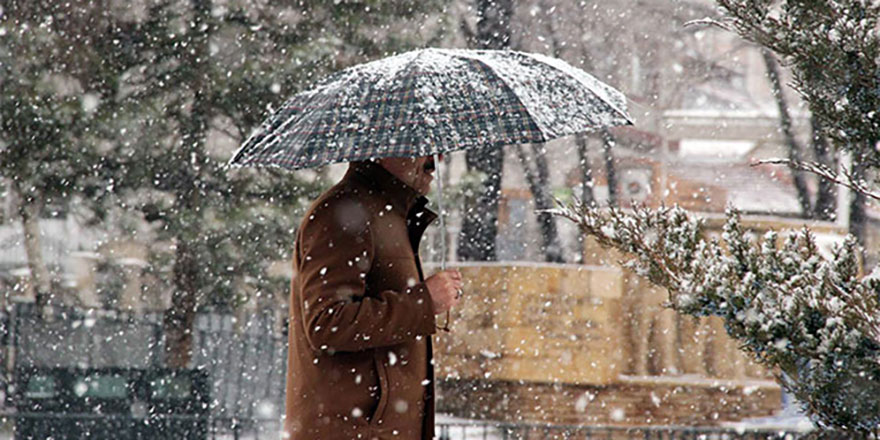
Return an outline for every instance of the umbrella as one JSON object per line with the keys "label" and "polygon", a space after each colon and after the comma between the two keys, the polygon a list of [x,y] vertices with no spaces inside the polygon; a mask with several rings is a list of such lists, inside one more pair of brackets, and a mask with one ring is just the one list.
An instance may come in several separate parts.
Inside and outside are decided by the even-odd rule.
{"label": "umbrella", "polygon": [[[334,163],[384,157],[417,157],[440,154],[458,150],[498,147],[509,144],[545,142],[558,137],[618,125],[633,124],[626,110],[626,99],[622,93],[561,60],[537,54],[513,51],[446,49],[429,48],[414,51],[351,67],[329,76],[314,87],[290,98],[250,135],[230,161],[232,166],[269,166],[298,169]],[[440,211],[441,228],[445,228],[442,205]],[[445,252],[443,248],[441,265],[445,268]]]}

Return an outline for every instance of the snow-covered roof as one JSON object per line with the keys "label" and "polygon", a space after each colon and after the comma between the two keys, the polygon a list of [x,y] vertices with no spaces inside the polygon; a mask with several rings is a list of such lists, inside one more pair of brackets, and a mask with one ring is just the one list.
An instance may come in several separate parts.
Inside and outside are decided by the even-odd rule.
{"label": "snow-covered roof", "polygon": [[[785,215],[800,213],[800,207],[787,169],[780,167],[752,167],[745,163],[701,163],[697,166],[688,161],[670,162],[667,171],[673,180],[690,182],[696,185],[704,185],[708,188],[722,188],[725,199],[722,206],[730,204],[744,211],[751,212],[762,212]],[[709,190],[705,195],[701,194],[698,196],[717,197],[721,194],[712,194]],[[679,193],[679,197],[688,195]],[[678,190],[673,187],[672,192]]]}
{"label": "snow-covered roof", "polygon": [[723,161],[728,162],[732,159],[740,158],[751,151],[755,146],[757,142],[750,140],[725,140],[703,139],[682,139],[679,143],[679,155],[691,159],[696,159],[708,161]]}

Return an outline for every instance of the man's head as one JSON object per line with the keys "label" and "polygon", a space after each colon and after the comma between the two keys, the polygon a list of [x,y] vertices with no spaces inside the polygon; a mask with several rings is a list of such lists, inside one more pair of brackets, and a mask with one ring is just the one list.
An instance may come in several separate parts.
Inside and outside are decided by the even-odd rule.
{"label": "man's head", "polygon": [[[394,157],[382,158],[377,161],[380,165],[396,177],[417,191],[420,195],[426,195],[430,190],[430,186],[433,179],[433,174],[436,168],[433,156],[425,156],[412,158]],[[442,161],[442,155],[440,157]]]}

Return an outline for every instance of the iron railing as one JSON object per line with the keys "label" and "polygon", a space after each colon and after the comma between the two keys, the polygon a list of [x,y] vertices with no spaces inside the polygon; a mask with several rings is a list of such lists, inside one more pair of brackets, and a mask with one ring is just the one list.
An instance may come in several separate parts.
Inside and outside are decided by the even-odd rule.
{"label": "iron railing", "polygon": [[454,422],[437,424],[436,435],[439,440],[796,440],[809,438],[819,440],[872,440],[880,439],[879,435],[869,436],[860,436],[856,434],[831,431],[814,432],[791,429],[702,427],[682,426],[654,426],[638,427],[604,426],[553,425],[522,423],[479,423]]}
{"label": "iron railing", "polygon": [[[197,436],[206,440],[249,440],[278,439],[282,428],[280,419],[239,419],[177,415],[159,415],[144,417],[116,414],[22,413],[0,414],[0,426],[6,426],[6,432],[0,432],[0,440],[38,440],[14,433],[12,427],[24,424],[74,424],[80,433],[89,432],[88,438],[95,440],[139,440],[147,438],[151,440],[176,440],[180,437],[172,433],[179,432],[180,424],[199,424],[204,435]],[[771,429],[743,429],[708,427],[671,426],[643,427],[581,426],[529,424],[525,423],[479,423],[456,422],[436,424],[435,435],[438,440],[795,440],[804,439],[809,433],[804,431]],[[829,432],[827,436],[820,436],[824,440],[858,439],[855,435]],[[134,429],[138,426],[149,426],[151,434],[145,438],[142,430]],[[113,427],[112,432],[106,427]]]}
{"label": "iron railing", "polygon": [[61,440],[70,440],[84,438],[96,440],[260,440],[268,439],[277,440],[282,428],[280,420],[222,418],[167,414],[136,417],[125,414],[91,414],[30,412],[32,413],[9,413],[0,415],[0,426],[5,427],[0,433],[0,440],[46,440],[40,425],[50,425],[66,427],[68,429],[56,429],[51,438]]}
{"label": "iron railing", "polygon": [[[53,307],[49,318],[32,303],[12,304],[0,321],[0,340],[5,344],[0,353],[0,386],[15,387],[14,371],[32,368],[123,368],[150,371],[164,367],[163,317],[161,312],[134,313],[125,311],[68,307]],[[193,334],[193,356],[190,368],[208,373],[208,393],[211,401],[208,419],[217,438],[258,438],[263,425],[276,430],[274,435],[263,435],[262,438],[277,438],[277,431],[271,423],[283,413],[287,344],[284,324],[274,313],[256,313],[243,320],[225,313],[199,313],[196,317]],[[8,392],[6,401],[0,400],[0,410],[9,417],[36,417],[13,412],[16,405]],[[45,417],[68,418],[78,416],[67,414],[56,414]]]}

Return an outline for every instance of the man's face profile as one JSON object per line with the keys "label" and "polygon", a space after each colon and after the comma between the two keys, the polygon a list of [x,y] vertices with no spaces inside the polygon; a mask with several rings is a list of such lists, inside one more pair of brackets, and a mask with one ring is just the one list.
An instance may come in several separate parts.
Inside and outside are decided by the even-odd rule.
{"label": "man's face profile", "polygon": [[430,190],[430,186],[434,177],[433,174],[436,168],[433,156],[425,156],[412,158],[408,157],[392,157],[379,159],[379,164],[396,177],[414,189],[422,195],[426,195]]}

